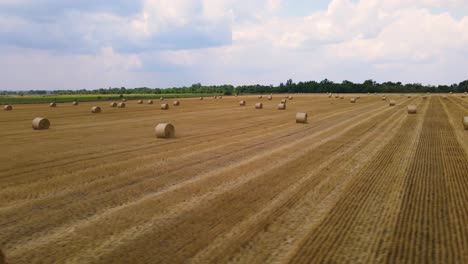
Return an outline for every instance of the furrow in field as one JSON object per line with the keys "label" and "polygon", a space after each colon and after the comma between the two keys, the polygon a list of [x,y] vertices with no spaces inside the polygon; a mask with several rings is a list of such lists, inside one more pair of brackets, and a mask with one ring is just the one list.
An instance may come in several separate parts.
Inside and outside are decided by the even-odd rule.
{"label": "furrow in field", "polygon": [[449,124],[449,119],[439,97],[431,101],[432,104],[424,123],[420,142],[418,143],[417,150],[404,185],[404,196],[402,202],[402,209],[398,216],[397,227],[394,232],[391,249],[387,262],[412,263],[418,262],[445,263],[464,263],[468,261],[468,229],[466,225],[468,218],[468,179],[467,175],[468,167],[468,159],[463,148],[458,142],[453,127]]}
{"label": "furrow in field", "polygon": [[297,246],[296,250],[291,252],[289,261],[293,263],[327,262],[348,263],[364,263],[379,262],[385,254],[385,247],[391,238],[387,236],[388,229],[392,229],[394,222],[393,216],[399,205],[399,192],[405,175],[405,171],[413,154],[422,124],[423,117],[427,106],[427,102],[421,102],[419,106],[419,111],[417,115],[408,115],[402,127],[396,132],[394,137],[379,151],[353,179],[347,187],[342,190],[342,195],[318,225],[312,226],[303,240]]}

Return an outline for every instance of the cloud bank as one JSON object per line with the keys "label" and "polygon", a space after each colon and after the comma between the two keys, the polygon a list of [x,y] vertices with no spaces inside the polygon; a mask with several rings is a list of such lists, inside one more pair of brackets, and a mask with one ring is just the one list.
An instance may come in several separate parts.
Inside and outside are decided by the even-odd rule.
{"label": "cloud bank", "polygon": [[331,79],[338,82],[345,80],[360,82],[364,80],[419,82],[426,84],[451,84],[468,78],[464,66],[464,58],[468,58],[468,14],[468,5],[462,0],[412,0],[333,0],[324,5],[299,3],[292,0],[259,0],[247,1],[223,0],[148,0],[140,1],[120,0],[116,1],[0,0],[0,84],[3,90],[38,89],[90,89],[112,86],[127,86],[169,87],[187,85],[197,82],[205,84],[274,84],[292,77],[294,81]]}

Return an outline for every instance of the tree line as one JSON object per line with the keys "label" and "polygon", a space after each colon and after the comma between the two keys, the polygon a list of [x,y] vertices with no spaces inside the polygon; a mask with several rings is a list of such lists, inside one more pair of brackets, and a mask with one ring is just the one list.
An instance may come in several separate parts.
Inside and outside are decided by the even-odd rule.
{"label": "tree line", "polygon": [[270,85],[243,85],[239,86],[227,85],[216,85],[208,86],[197,83],[187,87],[159,88],[153,88],[145,87],[133,88],[117,87],[101,88],[93,90],[79,89],[81,90],[58,90],[52,91],[40,90],[18,91],[1,91],[0,94],[6,95],[11,94],[52,94],[59,95],[82,94],[117,94],[121,95],[130,94],[215,94],[233,95],[231,94],[257,94],[280,93],[323,93],[327,92],[336,93],[403,93],[423,93],[427,92],[436,93],[445,93],[452,92],[459,93],[468,91],[468,80],[463,81],[458,84],[432,86],[434,85],[424,85],[417,83],[402,84],[401,82],[387,82],[379,83],[373,80],[367,80],[362,83],[356,83],[346,80],[340,83],[336,83],[327,79],[318,82],[314,81],[299,82],[295,83],[291,78],[284,83],[282,81],[278,86]]}

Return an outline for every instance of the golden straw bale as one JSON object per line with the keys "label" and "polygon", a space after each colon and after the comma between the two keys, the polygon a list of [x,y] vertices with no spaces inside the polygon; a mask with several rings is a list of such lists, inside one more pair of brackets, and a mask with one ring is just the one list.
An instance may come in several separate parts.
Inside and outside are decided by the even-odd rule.
{"label": "golden straw bale", "polygon": [[5,111],[9,111],[13,110],[13,107],[10,105],[6,105],[3,107]]}
{"label": "golden straw bale", "polygon": [[121,103],[118,103],[117,107],[120,108],[125,108],[126,106],[127,105],[123,102],[119,102]]}
{"label": "golden straw bale", "polygon": [[307,123],[307,120],[308,114],[303,112],[299,112],[297,113],[296,114],[296,123]]}
{"label": "golden straw bale", "polygon": [[168,110],[169,108],[169,104],[163,103],[165,104],[161,104],[160,108],[162,109],[160,110]]}
{"label": "golden straw bale", "polygon": [[263,104],[261,103],[256,103],[255,106],[256,109],[262,109],[263,108]]}
{"label": "golden straw bale", "polygon": [[175,128],[172,124],[166,123],[161,123],[156,126],[155,129],[156,136],[159,138],[174,138],[175,136]]}
{"label": "golden straw bale", "polygon": [[415,105],[408,105],[407,110],[408,110],[408,114],[416,114],[417,112],[417,106]]}
{"label": "golden straw bale", "polygon": [[143,104],[143,101],[142,100],[138,100],[137,103],[139,104]]}
{"label": "golden straw bale", "polygon": [[465,130],[468,130],[468,116],[464,116],[462,122],[463,120],[463,125]]}
{"label": "golden straw bale", "polygon": [[117,105],[117,103],[113,102],[112,101],[109,105],[111,106],[109,107],[116,107]]}
{"label": "golden straw bale", "polygon": [[356,103],[356,99],[355,98],[351,98],[350,101],[350,103]]}
{"label": "golden straw bale", "polygon": [[52,102],[48,105],[51,107],[56,107],[56,103],[54,102]]}
{"label": "golden straw bale", "polygon": [[153,104],[153,100],[149,100],[148,99],[147,104]]}
{"label": "golden straw bale", "polygon": [[239,103],[240,106],[245,106],[246,105],[246,101],[245,100],[241,100]]}
{"label": "golden straw bale", "polygon": [[74,101],[73,100],[72,105],[76,106],[80,103],[78,101]]}
{"label": "golden straw bale", "polygon": [[98,106],[94,106],[91,108],[91,112],[94,113],[101,113],[101,108]]}
{"label": "golden straw bale", "polygon": [[396,105],[396,101],[394,100],[390,100],[389,102],[389,106],[395,106]]}
{"label": "golden straw bale", "polygon": [[173,102],[173,106],[179,106],[180,104],[180,102],[176,100],[176,101]]}
{"label": "golden straw bale", "polygon": [[286,110],[286,104],[285,103],[282,103],[278,104],[278,110]]}
{"label": "golden straw bale", "polygon": [[32,122],[32,128],[36,130],[44,130],[49,128],[50,126],[50,122],[49,120],[45,118],[37,117],[38,118],[34,118]]}

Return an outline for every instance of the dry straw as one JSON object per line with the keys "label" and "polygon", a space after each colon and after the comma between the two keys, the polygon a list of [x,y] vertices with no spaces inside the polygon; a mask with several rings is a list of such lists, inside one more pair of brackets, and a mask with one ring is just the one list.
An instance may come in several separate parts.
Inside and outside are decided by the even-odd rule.
{"label": "dry straw", "polygon": [[51,107],[56,107],[56,103],[54,102],[52,102],[48,105]]}
{"label": "dry straw", "polygon": [[340,96],[340,99],[344,99],[344,96]]}
{"label": "dry straw", "polygon": [[389,102],[389,106],[395,106],[396,105],[396,101],[394,100],[390,100]]}
{"label": "dry straw", "polygon": [[292,96],[288,96],[288,99],[291,100],[294,98]]}
{"label": "dry straw", "polygon": [[307,123],[307,117],[308,117],[307,113],[302,112],[298,112],[297,114],[296,112],[296,123]]}
{"label": "dry straw", "polygon": [[426,98],[427,100],[427,96],[426,96],[421,97],[425,100]]}
{"label": "dry straw", "polygon": [[447,96],[443,95],[445,96],[442,96],[443,99],[447,99]]}
{"label": "dry straw", "polygon": [[357,96],[356,99],[361,99],[360,96]]}
{"label": "dry straw", "polygon": [[2,108],[6,111],[10,111],[13,110],[13,107],[10,105],[6,105]]}
{"label": "dry straw", "polygon": [[217,99],[217,96],[212,97],[215,99]]}
{"label": "dry straw", "polygon": [[259,94],[258,99],[262,99],[262,95],[260,95]]}
{"label": "dry straw", "polygon": [[284,104],[288,101],[285,99],[281,99],[281,103],[285,103]]}
{"label": "dry straw", "polygon": [[201,97],[200,96],[199,100],[203,100],[205,98]]}
{"label": "dry straw", "polygon": [[153,100],[148,100],[147,103],[149,104],[153,104]]}
{"label": "dry straw", "polygon": [[163,101],[165,99],[162,97],[160,97],[160,100]]}
{"label": "dry straw", "polygon": [[356,99],[355,98],[351,98],[350,101],[350,103],[356,103]]}
{"label": "dry straw", "polygon": [[408,95],[407,98],[411,98],[411,95]]}
{"label": "dry straw", "polygon": [[0,247],[0,264],[6,264],[6,258],[2,250],[1,249]]}
{"label": "dry straw", "polygon": [[72,105],[77,106],[79,103],[77,101],[73,101]]}
{"label": "dry straw", "polygon": [[138,100],[137,103],[139,104],[143,104],[143,101],[142,100]]}
{"label": "dry straw", "polygon": [[173,125],[168,123],[161,123],[156,126],[155,129],[156,136],[159,138],[174,138],[175,136],[175,129]]}
{"label": "dry straw", "polygon": [[113,102],[112,101],[109,105],[111,106],[109,107],[116,107],[117,105],[117,103]]}
{"label": "dry straw", "polygon": [[127,105],[123,102],[119,103],[118,103],[117,107],[120,108],[125,108],[126,106]]}
{"label": "dry straw", "polygon": [[180,102],[176,100],[176,101],[173,102],[173,106],[179,106],[180,104]]}
{"label": "dry straw", "polygon": [[286,110],[286,104],[285,103],[282,103],[278,104],[278,110]]}
{"label": "dry straw", "polygon": [[339,95],[335,95],[335,98],[339,98]]}
{"label": "dry straw", "polygon": [[382,96],[382,100],[386,101],[384,100],[388,99],[384,96]]}
{"label": "dry straw", "polygon": [[123,102],[127,102],[126,101],[125,97],[124,99],[122,99]]}
{"label": "dry straw", "polygon": [[465,130],[468,130],[468,116],[464,116],[462,120],[463,124]]}
{"label": "dry straw", "polygon": [[272,100],[272,95],[269,95],[268,98],[268,100]]}
{"label": "dry straw", "polygon": [[94,113],[101,113],[101,108],[98,106],[94,106],[91,108],[91,112]]}
{"label": "dry straw", "polygon": [[169,104],[163,103],[165,104],[161,104],[160,108],[162,109],[160,110],[168,110],[169,108]]}
{"label": "dry straw", "polygon": [[407,110],[408,110],[408,114],[416,114],[417,112],[417,106],[415,105],[408,105]]}
{"label": "dry straw", "polygon": [[218,96],[218,99],[222,99],[222,96]]}
{"label": "dry straw", "polygon": [[261,103],[256,103],[255,106],[256,109],[262,109],[263,108],[263,104]]}
{"label": "dry straw", "polygon": [[39,117],[38,117],[34,119],[33,118],[32,124],[32,128],[36,130],[44,130],[49,128],[50,127],[50,123],[48,119]]}
{"label": "dry straw", "polygon": [[246,105],[246,101],[245,100],[241,100],[239,103],[240,106],[245,106]]}

